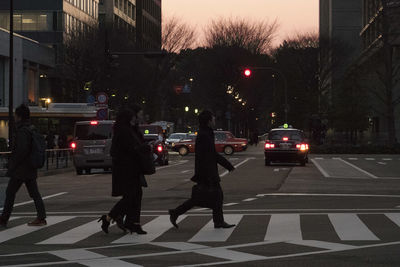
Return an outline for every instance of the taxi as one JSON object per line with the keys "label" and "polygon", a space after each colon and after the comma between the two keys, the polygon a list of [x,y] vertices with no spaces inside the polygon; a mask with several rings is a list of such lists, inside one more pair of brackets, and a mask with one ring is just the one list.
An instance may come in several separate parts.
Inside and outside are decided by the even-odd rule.
{"label": "taxi", "polygon": [[271,165],[271,162],[283,162],[287,163],[292,162],[300,163],[301,166],[305,166],[308,161],[309,144],[306,141],[304,132],[298,129],[293,128],[285,123],[284,125],[278,128],[271,129],[268,135],[264,145],[265,165],[267,166]]}
{"label": "taxi", "polygon": [[[217,153],[223,153],[227,155],[231,155],[235,152],[246,151],[248,144],[247,139],[241,138],[236,138],[231,132],[227,131],[214,131],[215,139],[215,148]],[[190,153],[195,153],[195,141],[196,135],[189,135],[189,137],[174,144],[173,150],[178,152],[182,157]]]}

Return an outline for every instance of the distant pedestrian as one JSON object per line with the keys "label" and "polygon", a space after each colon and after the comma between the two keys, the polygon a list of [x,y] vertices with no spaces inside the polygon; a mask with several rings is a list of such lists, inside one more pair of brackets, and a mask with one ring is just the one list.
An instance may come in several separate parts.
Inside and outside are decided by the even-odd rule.
{"label": "distant pedestrian", "polygon": [[29,123],[30,111],[28,107],[23,104],[16,108],[15,113],[16,130],[13,140],[14,140],[11,155],[8,164],[8,170],[6,176],[10,177],[6,191],[6,196],[3,211],[0,220],[0,226],[6,227],[7,223],[12,212],[16,195],[22,184],[25,184],[30,196],[34,201],[37,212],[37,218],[34,220],[28,223],[28,226],[43,226],[47,224],[46,220],[46,214],[43,201],[38,189],[37,180],[37,169],[33,167],[30,158],[32,147],[32,132],[37,130]]}
{"label": "distant pedestrian", "polygon": [[175,209],[170,209],[169,211],[171,223],[178,229],[178,226],[176,222],[179,216],[183,214],[195,206],[207,207],[213,209],[213,216],[214,228],[230,228],[236,225],[225,223],[223,215],[223,192],[220,183],[220,178],[217,164],[221,165],[230,171],[235,170],[231,163],[215,151],[215,144],[214,133],[212,128],[215,123],[215,118],[211,112],[206,110],[201,113],[198,118],[199,122],[199,131],[196,139],[195,148],[195,173],[191,180],[197,184],[192,189],[192,197],[186,201]]}
{"label": "distant pedestrian", "polygon": [[[138,107],[133,107],[133,110],[125,109],[118,113],[114,127],[114,132],[112,140],[111,152],[112,160],[112,196],[123,196],[114,206],[107,215],[102,215],[98,222],[102,221],[102,230],[108,234],[108,228],[111,222],[115,221],[118,227],[124,231],[136,232],[138,234],[148,234],[142,228],[140,224],[140,219],[142,195],[142,187],[148,187],[141,169],[138,159],[140,155],[137,149],[144,141],[143,136],[140,131],[138,125],[139,121],[143,119],[143,111]],[[126,215],[125,222],[122,218]]]}
{"label": "distant pedestrian", "polygon": [[[66,149],[68,146],[67,139],[67,135],[66,137],[65,133],[60,133],[58,137],[58,148],[60,149]],[[59,156],[64,157],[66,153],[64,152],[66,151],[62,150],[59,154]]]}

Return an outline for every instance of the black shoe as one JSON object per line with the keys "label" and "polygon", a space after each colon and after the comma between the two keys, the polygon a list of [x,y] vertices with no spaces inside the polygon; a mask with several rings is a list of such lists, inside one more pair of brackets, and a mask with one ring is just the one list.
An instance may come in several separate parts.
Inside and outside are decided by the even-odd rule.
{"label": "black shoe", "polygon": [[143,230],[140,224],[129,223],[125,223],[124,226],[127,230],[129,230],[131,234],[134,232],[140,235],[148,234],[147,233],[147,232]]}
{"label": "black shoe", "polygon": [[114,220],[112,221],[116,223],[118,228],[120,228],[125,234],[127,230],[126,229],[124,225],[123,218],[122,216],[118,216],[116,219],[112,219]]}
{"label": "black shoe", "polygon": [[110,223],[111,222],[107,221],[107,215],[103,215],[99,218],[98,222],[100,222],[101,220],[102,224],[101,227],[104,232],[108,234],[109,231],[108,230]]}
{"label": "black shoe", "polygon": [[173,225],[174,227],[178,229],[178,226],[176,222],[178,217],[180,216],[176,214],[174,210],[170,209],[169,211],[168,209],[168,212],[170,216],[170,221]]}
{"label": "black shoe", "polygon": [[220,224],[218,223],[219,224],[214,224],[214,228],[218,229],[219,228],[231,228],[235,226],[235,224],[229,224],[225,222],[224,222]]}

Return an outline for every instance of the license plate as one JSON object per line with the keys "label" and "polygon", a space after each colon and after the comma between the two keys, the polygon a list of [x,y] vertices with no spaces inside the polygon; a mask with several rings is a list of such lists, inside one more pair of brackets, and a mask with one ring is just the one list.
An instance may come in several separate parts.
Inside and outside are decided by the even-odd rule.
{"label": "license plate", "polygon": [[280,143],[280,147],[283,148],[285,148],[286,149],[291,147],[291,144],[289,143]]}
{"label": "license plate", "polygon": [[86,154],[101,154],[103,153],[103,149],[101,148],[87,148],[86,150]]}

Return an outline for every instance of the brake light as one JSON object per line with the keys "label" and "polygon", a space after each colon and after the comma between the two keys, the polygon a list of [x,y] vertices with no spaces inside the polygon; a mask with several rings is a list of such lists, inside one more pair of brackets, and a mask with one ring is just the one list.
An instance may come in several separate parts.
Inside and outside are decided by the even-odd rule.
{"label": "brake light", "polygon": [[73,141],[70,145],[71,148],[74,149],[76,148],[76,143],[74,142]]}
{"label": "brake light", "polygon": [[282,140],[284,141],[288,141],[290,139],[287,137],[283,137]]}
{"label": "brake light", "polygon": [[275,144],[269,143],[265,143],[265,149],[268,149],[275,148]]}
{"label": "brake light", "polygon": [[308,150],[309,148],[308,144],[298,144],[297,143],[296,148],[302,151]]}
{"label": "brake light", "polygon": [[98,125],[98,121],[91,121],[90,124],[93,125]]}
{"label": "brake light", "polygon": [[158,152],[162,152],[163,151],[163,147],[161,145],[157,146],[157,148]]}

